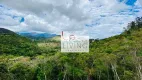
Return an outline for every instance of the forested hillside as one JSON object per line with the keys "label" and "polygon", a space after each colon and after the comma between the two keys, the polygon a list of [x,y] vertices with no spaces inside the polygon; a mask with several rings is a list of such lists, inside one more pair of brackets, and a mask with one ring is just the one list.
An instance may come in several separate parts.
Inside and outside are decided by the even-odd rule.
{"label": "forested hillside", "polygon": [[34,43],[29,39],[21,36],[9,30],[2,28],[0,28],[0,54],[6,54],[21,55],[25,55],[32,56],[34,54],[38,53],[36,44]]}
{"label": "forested hillside", "polygon": [[[19,47],[20,46],[22,45],[23,41],[31,45],[36,46],[37,44],[33,42],[32,43],[25,38],[24,39],[20,37],[12,35],[11,36],[3,35],[1,33],[0,51],[4,50],[2,49],[8,49],[1,52],[0,61],[0,80],[142,80],[142,17],[138,17],[140,18],[136,18],[136,21],[131,22],[122,34],[118,35],[108,38],[100,40],[94,40],[96,41],[90,43],[90,52],[88,53],[61,53],[59,47],[54,47],[50,48],[49,45],[47,48],[43,48],[43,46],[38,46],[38,49],[40,49],[40,54],[32,53],[36,56],[23,56],[23,54],[26,54],[28,50],[29,51],[33,51],[36,49],[34,48],[30,48],[29,50],[29,46]],[[23,53],[19,52],[15,49],[11,49],[12,46],[16,48],[20,48],[20,50],[23,49]],[[47,43],[51,42],[53,43],[54,41],[49,41]],[[57,43],[61,43],[59,41],[55,41]],[[15,54],[20,54],[16,57]],[[3,53],[9,54],[11,55],[6,55]],[[16,41],[16,43],[14,39],[18,40]],[[10,51],[8,52],[3,52],[5,51]],[[18,46],[18,47],[15,47],[15,45]],[[13,53],[13,51],[15,52],[17,53]],[[13,39],[13,41],[10,40]]]}

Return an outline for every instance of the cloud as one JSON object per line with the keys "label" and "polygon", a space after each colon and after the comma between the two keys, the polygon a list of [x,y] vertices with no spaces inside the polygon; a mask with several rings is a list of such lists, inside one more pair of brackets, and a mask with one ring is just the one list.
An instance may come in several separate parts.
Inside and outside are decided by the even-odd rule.
{"label": "cloud", "polygon": [[[118,34],[123,31],[123,27],[126,27],[128,22],[132,21],[137,16],[139,12],[135,12],[134,10],[136,10],[141,11],[140,6],[141,5],[135,5],[139,2],[137,1],[134,6],[128,5],[127,4],[123,2],[119,2],[118,0],[107,0],[103,1],[99,0],[0,0],[0,27],[5,27],[12,30],[17,31],[36,31],[61,34],[59,33],[62,31],[81,31],[85,34],[89,34],[92,38],[103,38]],[[13,16],[17,16],[14,19]]]}

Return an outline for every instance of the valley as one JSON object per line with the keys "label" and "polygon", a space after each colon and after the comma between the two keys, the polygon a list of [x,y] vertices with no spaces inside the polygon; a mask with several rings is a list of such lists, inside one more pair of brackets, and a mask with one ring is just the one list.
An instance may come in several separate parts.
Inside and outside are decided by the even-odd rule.
{"label": "valley", "polygon": [[56,36],[51,38],[38,40],[32,40],[26,37],[21,36],[13,32],[6,29],[0,29],[0,80],[141,80],[142,78],[142,32],[141,23],[138,25],[132,25],[122,33],[119,35],[113,36],[108,38],[97,40],[95,40],[91,42],[90,43],[89,53],[61,53],[60,48],[60,36]]}

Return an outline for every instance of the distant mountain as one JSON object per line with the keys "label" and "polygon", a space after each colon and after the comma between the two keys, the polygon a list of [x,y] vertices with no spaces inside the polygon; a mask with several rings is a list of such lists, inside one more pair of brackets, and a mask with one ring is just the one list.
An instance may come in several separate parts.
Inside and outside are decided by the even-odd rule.
{"label": "distant mountain", "polygon": [[30,32],[18,32],[18,34],[29,38],[32,39],[42,39],[51,38],[57,36],[56,34],[43,33]]}

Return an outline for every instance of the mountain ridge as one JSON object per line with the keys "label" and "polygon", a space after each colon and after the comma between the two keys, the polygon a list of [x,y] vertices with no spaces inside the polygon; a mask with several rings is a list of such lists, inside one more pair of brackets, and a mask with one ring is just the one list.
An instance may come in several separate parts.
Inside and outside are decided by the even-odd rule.
{"label": "mountain ridge", "polygon": [[31,56],[36,53],[38,52],[35,50],[39,50],[37,48],[37,45],[29,39],[25,37],[19,35],[14,32],[4,28],[0,28],[0,54],[6,54],[21,55],[27,55]]}
{"label": "mountain ridge", "polygon": [[18,32],[16,33],[22,36],[27,37],[31,39],[38,39],[36,40],[42,39],[51,38],[57,36],[56,34],[45,33],[41,33],[31,32]]}
{"label": "mountain ridge", "polygon": [[0,34],[16,34],[14,32],[4,28],[0,28]]}

